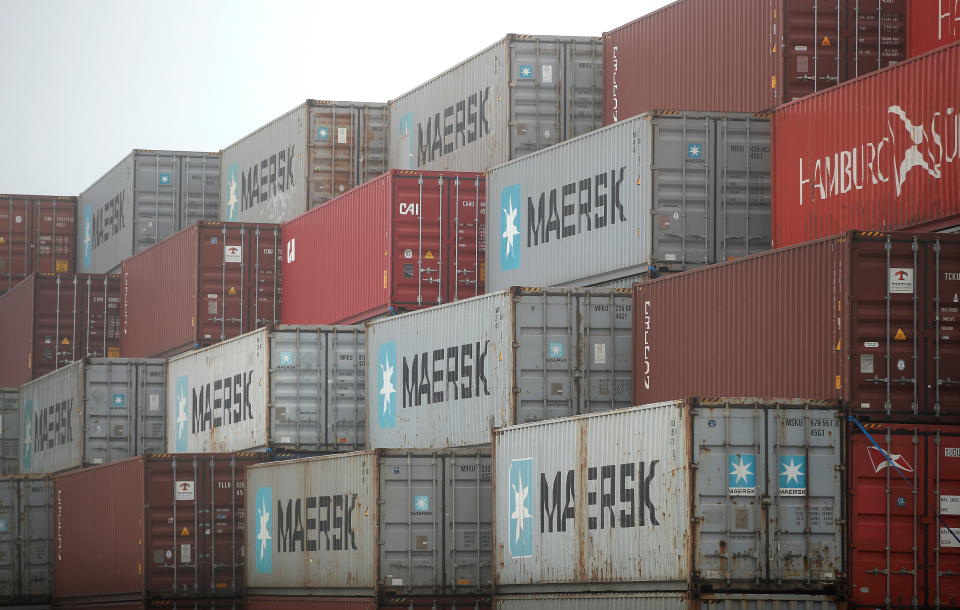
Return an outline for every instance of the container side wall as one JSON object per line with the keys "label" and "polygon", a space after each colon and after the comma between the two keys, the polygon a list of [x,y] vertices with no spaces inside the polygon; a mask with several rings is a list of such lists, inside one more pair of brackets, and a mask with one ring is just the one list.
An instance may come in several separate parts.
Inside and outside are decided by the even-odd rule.
{"label": "container side wall", "polygon": [[69,197],[22,195],[0,195],[0,295],[32,273],[74,273],[76,258],[76,231],[77,197]]}
{"label": "container side wall", "polygon": [[960,41],[960,7],[955,0],[914,0],[909,3],[908,23],[909,33],[909,53],[911,57]]}
{"label": "container side wall", "polygon": [[5,320],[4,324],[0,324],[0,342],[4,347],[0,352],[0,386],[17,387],[33,378],[33,346],[36,323],[35,319],[37,280],[35,276],[26,279],[4,294],[0,296],[0,319]]}
{"label": "container side wall", "polygon": [[492,591],[493,575],[492,487],[493,483],[492,461],[488,450],[472,453],[463,453],[446,458],[444,466],[445,485],[444,490],[445,530],[444,553],[444,585],[447,590],[454,593],[487,592]]}
{"label": "container side wall", "polygon": [[134,229],[136,209],[134,190],[134,152],[125,157],[114,167],[79,196],[77,225],[77,241],[78,245],[77,270],[84,273],[106,273],[115,272],[121,261],[132,254],[134,246]]}
{"label": "container side wall", "polygon": [[21,473],[52,473],[83,466],[86,429],[85,421],[84,362],[78,362],[42,377],[21,387],[21,419],[20,436],[23,440],[21,447]]}
{"label": "container side wall", "polygon": [[52,589],[51,534],[53,503],[53,482],[49,477],[26,476],[2,476],[0,480],[0,552],[4,560],[0,563],[0,603],[8,604],[25,603],[40,603],[50,599]]}
{"label": "container side wall", "polygon": [[10,475],[19,473],[20,435],[20,413],[19,390],[15,388],[0,388],[0,475]]}

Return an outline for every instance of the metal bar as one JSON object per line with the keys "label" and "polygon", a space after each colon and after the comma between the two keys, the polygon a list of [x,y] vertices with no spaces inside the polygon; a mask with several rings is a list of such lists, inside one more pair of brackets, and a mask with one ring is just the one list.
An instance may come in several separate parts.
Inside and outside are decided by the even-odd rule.
{"label": "metal bar", "polygon": [[[209,517],[210,521],[206,529],[210,532],[210,538],[209,542],[210,552],[210,579],[209,588],[211,593],[215,593],[216,573],[216,543],[215,539],[217,526],[216,519],[216,505],[215,501],[216,487],[216,483],[215,456],[210,456],[210,498]],[[232,482],[231,483],[231,492],[233,491]],[[197,529],[200,529],[198,525]]]}
{"label": "metal bar", "polygon": [[[884,405],[885,413],[889,416],[892,410],[891,397],[891,349],[890,330],[891,302],[890,283],[888,279],[885,282],[886,287],[885,304],[885,380],[886,397]],[[884,245],[886,256],[886,265],[885,269],[891,269],[891,259],[892,243],[891,239],[887,237]],[[881,273],[885,270],[881,269]]]}
{"label": "metal bar", "polygon": [[454,259],[453,266],[453,301],[459,300],[459,288],[460,282],[458,276],[460,272],[459,259],[460,231],[460,209],[461,205],[460,186],[460,179],[459,175],[455,178],[454,215],[454,225],[452,233],[453,237],[453,255]]}
{"label": "metal bar", "polygon": [[933,247],[935,272],[934,277],[936,278],[934,283],[935,287],[934,306],[935,310],[934,321],[935,326],[934,339],[934,358],[935,372],[934,393],[935,398],[933,407],[935,416],[941,415],[941,387],[942,383],[941,376],[941,305],[940,282],[941,273],[940,269],[941,253],[942,248],[940,239],[936,239]]}
{"label": "metal bar", "polygon": [[916,276],[919,265],[918,257],[919,255],[919,241],[915,236],[912,243],[913,259],[914,287],[911,295],[913,324],[912,346],[913,350],[912,357],[912,371],[913,399],[911,405],[911,409],[914,416],[918,415],[919,409],[918,384],[919,368],[918,327],[918,293],[919,283]]}
{"label": "metal bar", "polygon": [[[225,334],[226,308],[226,289],[225,282],[226,268],[225,255],[221,257],[221,287],[220,302],[217,306],[222,310],[220,316],[221,328],[220,341],[226,338]],[[226,223],[221,226],[221,232],[222,246],[226,249],[226,238],[227,232]]]}
{"label": "metal bar", "polygon": [[438,179],[439,203],[439,218],[438,222],[439,234],[439,239],[437,256],[436,260],[438,265],[437,272],[437,304],[443,303],[443,277],[444,251],[445,247],[444,240],[444,226],[443,221],[444,199],[444,180],[442,176]]}
{"label": "metal bar", "polygon": [[422,305],[423,296],[422,291],[423,251],[422,253],[423,243],[423,174],[421,173],[418,177],[419,192],[418,215],[418,262],[417,301],[418,305]]}

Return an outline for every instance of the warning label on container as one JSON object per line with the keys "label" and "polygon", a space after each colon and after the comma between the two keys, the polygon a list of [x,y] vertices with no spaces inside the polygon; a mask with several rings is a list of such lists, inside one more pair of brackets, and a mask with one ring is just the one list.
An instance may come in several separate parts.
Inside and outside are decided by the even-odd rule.
{"label": "warning label on container", "polygon": [[175,501],[193,501],[195,497],[194,488],[194,481],[175,481]]}
{"label": "warning label on container", "polygon": [[960,496],[954,495],[940,495],[940,513],[943,515],[960,515]]}
{"label": "warning label on container", "polygon": [[224,245],[224,263],[242,263],[242,252],[239,246]]}
{"label": "warning label on container", "polygon": [[[59,259],[55,261],[55,271],[58,273],[66,273],[68,270],[68,261],[64,259]],[[0,243],[2,243],[2,238],[0,238]]]}
{"label": "warning label on container", "polygon": [[914,290],[914,270],[911,268],[889,268],[889,292],[892,294],[913,294]]}

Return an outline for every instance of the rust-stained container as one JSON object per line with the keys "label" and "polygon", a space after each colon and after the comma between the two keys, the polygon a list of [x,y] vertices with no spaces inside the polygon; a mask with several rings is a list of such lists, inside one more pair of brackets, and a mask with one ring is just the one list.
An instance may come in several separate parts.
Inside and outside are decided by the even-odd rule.
{"label": "rust-stained container", "polygon": [[128,357],[168,357],[188,350],[213,344],[279,321],[280,273],[280,226],[273,224],[203,222],[192,226],[125,260],[122,266],[123,290],[121,353]]}
{"label": "rust-stained container", "polygon": [[783,107],[773,115],[773,246],[782,247],[849,230],[895,230],[926,225],[960,213],[960,88],[960,44],[953,45]]}
{"label": "rust-stained container", "polygon": [[639,284],[634,286],[634,403],[643,404],[690,393],[707,396],[799,396],[846,401],[851,413],[870,419],[891,418],[907,421],[960,421],[960,234],[848,233]]}
{"label": "rust-stained container", "polygon": [[120,325],[120,276],[89,274],[34,274],[0,297],[0,386],[18,386],[72,362],[87,357],[119,357]]}
{"label": "rust-stained container", "polygon": [[11,604],[38,604],[50,601],[52,585],[51,535],[53,504],[53,481],[49,476],[22,475],[18,476],[0,476],[0,606],[5,607]]}
{"label": "rust-stained container", "polygon": [[[85,604],[58,603],[53,607],[57,610],[174,610],[180,609],[189,610],[242,610],[247,607],[243,598],[226,599],[180,598],[168,599],[135,600],[116,602],[101,602]],[[24,610],[34,610],[32,607]]]}
{"label": "rust-stained container", "polygon": [[849,599],[853,607],[886,608],[960,608],[960,451],[960,426],[852,423],[849,432],[848,474],[849,502],[848,508],[850,580]]}
{"label": "rust-stained container", "polygon": [[65,196],[13,195],[0,195],[0,295],[33,273],[74,273],[76,256],[75,233],[77,198]]}
{"label": "rust-stained container", "polygon": [[386,597],[379,600],[375,597],[336,597],[314,596],[248,596],[247,601],[247,610],[384,610],[388,609],[407,610],[485,610],[492,607],[492,600],[488,597],[456,596],[418,596]]}
{"label": "rust-stained container", "polygon": [[697,111],[759,112],[906,59],[906,0],[816,2],[812,0],[739,0],[731,3],[712,0],[680,0],[604,34],[604,125],[658,108]]}
{"label": "rust-stained container", "polygon": [[518,595],[496,595],[495,610],[838,610],[845,607],[832,596],[777,594],[712,594],[692,595],[687,592],[660,591],[645,593],[598,593]]}
{"label": "rust-stained container", "polygon": [[[486,180],[483,173],[393,170],[283,225],[283,240],[287,251],[282,273],[286,279],[281,310],[283,324],[349,324],[364,321],[382,314],[407,311],[476,296],[484,292],[486,233]],[[323,287],[323,297],[318,299],[318,286]]]}
{"label": "rust-stained container", "polygon": [[909,32],[908,41],[910,58],[915,56],[960,40],[960,0],[910,0],[909,5],[908,22]]}
{"label": "rust-stained container", "polygon": [[190,454],[145,456],[57,475],[54,480],[54,598],[65,603],[95,603],[162,598],[235,598],[244,592],[244,479],[246,466],[263,460],[263,454]]}

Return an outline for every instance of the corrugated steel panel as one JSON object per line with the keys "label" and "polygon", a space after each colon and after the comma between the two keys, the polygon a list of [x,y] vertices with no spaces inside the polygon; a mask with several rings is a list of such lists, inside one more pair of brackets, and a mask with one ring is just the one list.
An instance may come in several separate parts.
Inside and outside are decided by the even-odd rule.
{"label": "corrugated steel panel", "polygon": [[251,596],[247,597],[247,610],[377,610],[376,598],[370,597],[329,597],[307,596]]}
{"label": "corrugated steel panel", "polygon": [[34,274],[0,297],[0,346],[0,386],[18,386],[83,357],[119,357],[120,321],[120,277],[115,275],[80,275]]}
{"label": "corrugated steel panel", "polygon": [[850,582],[849,597],[852,603],[864,606],[890,605],[894,606],[945,607],[960,605],[960,524],[960,426],[930,426],[911,424],[868,424],[861,428],[852,424],[849,431],[850,547]]}
{"label": "corrugated steel panel", "polygon": [[573,594],[565,595],[553,594],[518,596],[497,596],[495,606],[497,610],[781,610],[836,610],[842,607],[833,597],[806,595],[770,595],[707,594],[694,597],[685,593],[664,592],[658,593],[592,594]]}
{"label": "corrugated steel panel", "polygon": [[489,176],[489,191],[499,200],[498,213],[487,215],[487,233],[498,238],[487,254],[488,289],[502,289],[514,285],[578,285],[602,283],[647,271],[648,267],[675,271],[747,255],[770,248],[770,128],[768,118],[742,114],[694,113],[647,114],[566,142],[493,169]]}
{"label": "corrugated steel panel", "polygon": [[631,306],[626,291],[602,289],[521,289],[517,288],[373,322],[367,325],[368,361],[377,365],[368,369],[368,436],[371,447],[417,448],[477,445],[489,442],[491,427],[630,406],[632,372],[625,364],[631,348]]}
{"label": "corrugated steel panel", "polygon": [[123,329],[120,348],[124,357],[167,357],[195,348],[213,344],[279,321],[280,283],[280,230],[278,225],[206,222],[188,228],[123,262]]}
{"label": "corrugated steel panel", "polygon": [[116,461],[137,455],[164,451],[165,360],[86,359],[50,373],[21,387],[20,436],[23,440],[21,454],[21,471],[25,473],[51,473],[79,467]]}
{"label": "corrugated steel panel", "polygon": [[635,334],[634,355],[634,401],[640,404],[692,393],[707,396],[804,396],[816,399],[839,399],[864,416],[922,421],[960,418],[960,388],[950,380],[960,379],[960,330],[956,325],[960,287],[960,236],[944,234],[849,233],[636,285],[634,291]]}
{"label": "corrugated steel panel", "polygon": [[80,194],[77,227],[78,254],[77,261],[78,270],[87,273],[101,273],[118,272],[122,260],[199,221],[218,219],[218,202],[220,159],[218,153],[175,151],[134,150],[95,183]]}
{"label": "corrugated steel panel", "polygon": [[55,508],[54,559],[54,597],[62,602],[100,604],[115,600],[136,600],[193,596],[209,599],[219,597],[228,602],[244,590],[243,546],[244,532],[244,478],[246,466],[263,460],[263,455],[249,454],[210,454],[158,455],[136,458],[57,475],[54,479]]}
{"label": "corrugated steel panel", "polygon": [[804,591],[832,593],[843,574],[842,481],[843,427],[837,405],[815,401],[746,399],[690,399],[687,403],[673,402],[501,429],[495,432],[497,540],[496,580],[499,591],[527,591],[672,589],[679,591],[702,586],[744,591]]}
{"label": "corrugated steel panel", "polygon": [[6,388],[0,387],[0,475],[9,475],[19,473],[20,433],[19,429],[20,423],[19,390],[15,388]]}
{"label": "corrugated steel panel", "polygon": [[373,451],[273,463],[248,470],[247,512],[258,526],[247,533],[247,579],[249,590],[257,594],[303,595],[311,593],[370,595],[376,593],[404,596],[466,594],[489,590],[491,582],[490,450],[447,450],[439,451]]}
{"label": "corrugated steel panel", "polygon": [[909,33],[909,53],[911,57],[960,41],[960,2],[956,0],[910,0],[909,5],[908,21]]}
{"label": "corrugated steel panel", "polygon": [[954,44],[933,53],[780,108],[774,115],[774,156],[773,246],[782,247],[848,230],[893,230],[920,225],[960,213],[960,115],[955,110],[960,94],[960,83],[945,75],[960,74],[960,44]]}
{"label": "corrugated steel panel", "polygon": [[387,171],[387,108],[383,103],[307,101],[223,150],[224,178],[220,188],[221,218],[232,221],[280,223],[294,217]]}
{"label": "corrugated steel panel", "polygon": [[510,35],[411,91],[389,102],[390,124],[390,166],[394,168],[466,171],[483,171],[507,161],[595,129],[601,125],[601,40],[590,37]]}
{"label": "corrugated steel panel", "polygon": [[0,476],[0,604],[7,605],[19,603],[41,603],[50,599],[52,574],[51,535],[53,504],[53,482],[49,477],[32,475]]}
{"label": "corrugated steel panel", "polygon": [[75,242],[77,197],[28,195],[0,195],[0,295],[23,279],[33,273],[75,273],[76,247]]}
{"label": "corrugated steel panel", "polygon": [[167,450],[173,453],[204,451],[242,451],[267,448],[283,451],[349,451],[365,448],[366,390],[366,360],[364,328],[352,326],[311,327],[277,326],[258,330],[207,348],[187,353],[170,359],[167,381]]}
{"label": "corrugated steel panel", "polygon": [[[486,181],[482,174],[402,171],[392,171],[283,225],[283,241],[287,250],[282,274],[286,277],[281,311],[284,324],[357,323],[387,312],[413,310],[484,293]],[[328,287],[324,298],[316,298],[316,285]]]}
{"label": "corrugated steel panel", "polygon": [[613,123],[657,108],[698,111],[759,112],[906,59],[906,0],[886,0],[882,3],[851,0],[818,3],[807,0],[746,0],[730,3],[707,0],[680,0],[604,34],[604,124]]}
{"label": "corrugated steel panel", "polygon": [[[242,610],[246,607],[245,600],[241,598],[227,599],[217,599],[177,597],[173,598],[155,598],[147,600],[143,599],[117,602],[104,602],[68,604],[58,602],[55,610],[98,610],[102,609],[117,610],[175,610],[179,609],[196,610]],[[32,608],[24,610],[35,610]]]}

